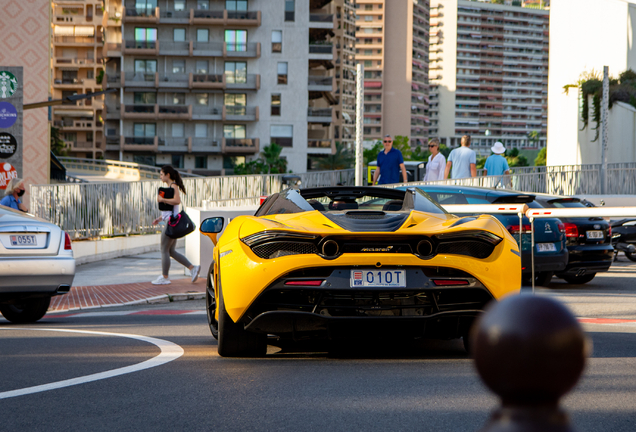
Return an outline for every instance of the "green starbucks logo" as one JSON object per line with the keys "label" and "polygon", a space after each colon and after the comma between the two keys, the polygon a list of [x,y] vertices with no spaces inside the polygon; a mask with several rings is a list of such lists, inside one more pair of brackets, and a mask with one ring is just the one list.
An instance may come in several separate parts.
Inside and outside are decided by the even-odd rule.
{"label": "green starbucks logo", "polygon": [[0,71],[0,98],[5,98],[10,97],[14,94],[18,87],[18,82],[14,75],[7,71]]}

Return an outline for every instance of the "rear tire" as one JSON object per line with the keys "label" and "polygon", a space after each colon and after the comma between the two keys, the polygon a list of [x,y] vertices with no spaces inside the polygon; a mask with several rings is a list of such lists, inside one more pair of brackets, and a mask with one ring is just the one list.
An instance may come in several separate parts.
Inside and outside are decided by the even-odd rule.
{"label": "rear tire", "polygon": [[636,262],[636,253],[624,252],[625,256],[630,260]]}
{"label": "rear tire", "polygon": [[209,327],[213,337],[218,340],[218,322],[215,317],[217,305],[215,296],[214,291],[214,287],[211,281],[211,274],[208,274],[207,282],[206,287],[206,309]]}
{"label": "rear tire", "polygon": [[265,356],[267,349],[267,335],[254,333],[246,331],[241,323],[235,323],[226,312],[223,296],[222,287],[219,285],[219,298],[218,305],[219,309],[218,316],[218,352],[220,356],[227,357],[256,357]]}
{"label": "rear tire", "polygon": [[594,279],[596,273],[591,273],[580,276],[571,276],[573,275],[563,276],[564,281],[565,280],[571,284],[584,284],[589,282]]}
{"label": "rear tire", "polygon": [[35,322],[42,318],[46,313],[50,305],[51,297],[26,299],[13,304],[6,304],[0,305],[0,312],[10,322],[18,324]]}

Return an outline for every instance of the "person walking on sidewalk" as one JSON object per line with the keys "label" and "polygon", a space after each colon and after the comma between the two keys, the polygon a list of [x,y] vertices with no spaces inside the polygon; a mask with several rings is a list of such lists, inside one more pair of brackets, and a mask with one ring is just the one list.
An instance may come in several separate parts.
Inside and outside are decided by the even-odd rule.
{"label": "person walking on sidewalk", "polygon": [[471,140],[470,136],[464,135],[461,139],[461,147],[453,149],[449,155],[445,171],[444,178],[449,178],[449,174],[452,174],[453,179],[473,177],[476,177],[476,153],[470,148]]}
{"label": "person walking on sidewalk", "polygon": [[177,239],[170,238],[166,234],[167,223],[172,215],[177,216],[180,212],[180,191],[186,193],[184,185],[180,175],[171,165],[162,166],[160,173],[160,178],[173,192],[160,190],[157,199],[162,215],[153,221],[153,225],[156,225],[163,221],[167,222],[161,234],[161,251],[162,275],[151,283],[157,285],[170,284],[169,271],[171,263],[170,258],[171,257],[184,266],[191,270],[193,284],[198,278],[201,267],[192,265],[187,258],[176,251],[176,245]]}
{"label": "person walking on sidewalk", "polygon": [[428,148],[431,153],[428,159],[424,181],[433,181],[444,180],[444,176],[446,164],[446,160],[443,154],[439,151],[440,141],[436,138],[432,138],[428,144]]}
{"label": "person walking on sidewalk", "polygon": [[[384,150],[379,153],[377,157],[377,167],[374,173],[372,184],[392,184],[400,182],[400,172],[402,175],[402,179],[405,184],[407,181],[407,173],[405,167],[402,153],[397,148],[393,148],[393,140],[390,135],[386,135],[383,141]],[[378,175],[381,178],[378,180]]]}
{"label": "person walking on sidewalk", "polygon": [[505,179],[510,173],[510,169],[506,159],[503,155],[506,149],[502,143],[498,141],[490,150],[494,153],[486,159],[483,176],[497,176],[498,178],[494,179],[494,187],[503,186],[508,183]]}

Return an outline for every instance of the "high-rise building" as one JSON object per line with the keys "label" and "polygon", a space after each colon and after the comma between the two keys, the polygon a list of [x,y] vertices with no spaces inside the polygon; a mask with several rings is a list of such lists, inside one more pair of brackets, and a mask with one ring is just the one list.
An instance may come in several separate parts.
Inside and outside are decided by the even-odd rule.
{"label": "high-rise building", "polygon": [[364,64],[364,138],[366,142],[374,142],[387,134],[409,136],[413,145],[422,144],[427,140],[429,133],[429,79],[428,75],[429,37],[429,0],[357,0],[356,41],[356,60]]}
{"label": "high-rise building", "polygon": [[433,0],[431,7],[431,46],[430,67],[431,89],[431,137],[436,136],[449,147],[459,146],[462,135],[471,135],[473,148],[483,154],[490,154],[490,147],[499,140],[508,148],[521,148],[538,149],[545,146],[547,129],[547,100],[549,12],[546,10],[462,0]]}
{"label": "high-rise building", "polygon": [[[52,85],[51,94],[53,99],[60,99],[72,95],[101,91],[103,74],[102,55],[102,0],[85,0],[81,2],[70,0],[52,0],[52,54],[51,63]],[[54,106],[51,113],[53,126],[58,130],[59,136],[66,144],[66,149],[71,156],[94,158],[103,156],[105,147],[103,136],[103,96],[93,98],[83,99],[75,102],[65,101],[62,105]]]}
{"label": "high-rise building", "polygon": [[106,116],[105,133],[107,157],[156,165],[169,164],[198,173],[211,175],[230,173],[236,165],[257,158],[266,144],[277,143],[283,147],[282,157],[287,158],[289,171],[304,172],[315,165],[315,161],[332,153],[337,140],[352,140],[354,118],[353,9],[349,0],[124,0],[107,0],[104,13],[105,32],[104,55],[107,87],[119,89],[117,93],[105,95]]}

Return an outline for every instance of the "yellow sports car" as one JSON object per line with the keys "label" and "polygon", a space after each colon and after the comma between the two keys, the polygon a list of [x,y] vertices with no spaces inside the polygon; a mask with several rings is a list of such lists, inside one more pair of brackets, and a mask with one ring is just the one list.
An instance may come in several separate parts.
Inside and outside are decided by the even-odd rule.
{"label": "yellow sports car", "polygon": [[489,215],[459,218],[449,214],[420,189],[410,188],[405,191],[373,187],[326,187],[300,190],[289,189],[271,196],[262,204],[254,216],[240,216],[231,221],[217,242],[217,236],[223,226],[223,218],[208,218],[201,224],[201,232],[209,236],[216,245],[208,277],[206,302],[210,329],[218,341],[218,351],[221,356],[256,356],[265,355],[268,335],[296,340],[310,338],[343,338],[382,334],[449,339],[463,337],[467,349],[469,329],[474,319],[490,301],[519,291],[521,282],[520,257],[517,243],[497,219]]}

